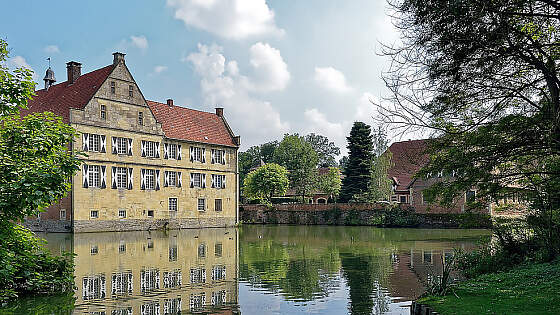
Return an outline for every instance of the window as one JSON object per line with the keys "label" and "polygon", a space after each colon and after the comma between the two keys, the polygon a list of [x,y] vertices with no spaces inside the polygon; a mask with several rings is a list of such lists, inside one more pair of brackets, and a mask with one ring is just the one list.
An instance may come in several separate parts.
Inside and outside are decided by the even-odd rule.
{"label": "window", "polygon": [[206,208],[205,199],[201,198],[199,198],[198,201],[198,211],[204,212]]}
{"label": "window", "polygon": [[90,249],[90,253],[91,255],[95,255],[98,254],[98,245],[92,245]]}
{"label": "window", "polygon": [[89,179],[89,187],[100,187],[101,185],[101,173],[100,166],[98,165],[89,165],[88,173]]}
{"label": "window", "polygon": [[126,243],[124,241],[120,241],[118,250],[120,254],[121,253],[125,253],[126,251]]}
{"label": "window", "polygon": [[119,218],[126,218],[126,210],[119,210],[118,213]]}
{"label": "window", "polygon": [[193,178],[193,186],[196,187],[202,187],[202,182],[201,177],[202,179],[202,174],[200,173],[194,173],[192,174],[191,174]]}
{"label": "window", "polygon": [[396,195],[392,195],[391,197],[391,201],[393,202],[397,202],[398,201],[398,197]]}
{"label": "window", "polygon": [[154,215],[154,210],[148,210],[147,212],[147,216],[150,217],[152,217],[153,219]]}
{"label": "window", "polygon": [[226,164],[225,159],[225,150],[221,150],[213,149],[211,151],[211,162],[214,164]]}
{"label": "window", "polygon": [[157,142],[151,141],[145,141],[145,156],[148,157],[154,158],[159,156],[160,155],[155,152],[159,151],[159,147]]}
{"label": "window", "polygon": [[139,125],[143,125],[144,124],[143,113],[144,112],[139,112],[138,115],[138,123]]}
{"label": "window", "polygon": [[468,190],[465,194],[465,202],[470,203],[474,202],[476,197],[476,191],[472,190]]}
{"label": "window", "polygon": [[205,153],[205,149],[200,147],[191,147],[191,162],[197,161],[198,162],[205,163],[205,156],[204,158]]}
{"label": "window", "polygon": [[181,270],[177,270],[179,269],[169,272],[165,272],[163,273],[164,283],[164,288],[178,288],[181,286],[182,282],[182,275]]}
{"label": "window", "polygon": [[90,211],[90,218],[98,218],[98,212],[97,210],[94,210]]}
{"label": "window", "polygon": [[400,198],[399,202],[402,203],[407,203],[407,196],[405,195],[401,195]]}
{"label": "window", "polygon": [[221,291],[213,292],[212,293],[212,298],[211,300],[212,306],[222,306],[226,304],[226,291],[224,290],[219,290]]}
{"label": "window", "polygon": [[172,187],[177,186],[177,172],[172,171],[168,171],[170,172],[167,172],[167,185]]}
{"label": "window", "polygon": [[100,116],[102,120],[105,120],[106,118],[106,105],[100,105]]}
{"label": "window", "polygon": [[220,212],[222,211],[222,199],[215,199],[215,211]]}
{"label": "window", "polygon": [[191,283],[194,284],[201,283],[205,283],[206,277],[206,270],[202,267],[198,268],[192,268],[190,269]]}
{"label": "window", "polygon": [[191,294],[190,298],[190,302],[189,304],[191,313],[192,312],[198,312],[202,311],[206,303],[206,296],[204,292],[202,292],[198,294]]}
{"label": "window", "polygon": [[105,274],[99,274],[95,275],[88,276],[83,278],[83,283],[82,290],[83,294],[82,296],[84,301],[88,300],[97,299],[102,299],[106,297],[106,293],[105,284],[106,286]]}
{"label": "window", "polygon": [[150,190],[156,189],[155,188],[155,170],[151,169],[146,169],[145,172],[145,189]]}
{"label": "window", "polygon": [[111,277],[111,295],[120,295],[131,294],[133,289],[133,276],[132,271],[127,271],[125,272],[113,273]]}
{"label": "window", "polygon": [[212,270],[212,280],[218,281],[227,279],[226,278],[226,267],[223,265],[219,266],[214,266]]}
{"label": "window", "polygon": [[169,262],[172,262],[177,261],[178,253],[178,249],[177,244],[170,244],[169,249],[169,254],[168,259],[169,257]]}
{"label": "window", "polygon": [[423,252],[423,262],[427,264],[432,264],[432,252],[430,251],[425,251],[427,252]]}
{"label": "window", "polygon": [[117,138],[117,154],[126,154],[127,152],[127,138],[126,138],[121,137]]}
{"label": "window", "polygon": [[176,212],[178,208],[178,203],[177,198],[169,198],[169,207],[168,207],[170,212]]}
{"label": "window", "polygon": [[111,94],[115,94],[116,92],[116,83],[115,81],[111,81],[110,86]]}
{"label": "window", "polygon": [[127,168],[123,167],[117,167],[116,170],[116,178],[117,188],[122,188],[126,189],[127,187]]}
{"label": "window", "polygon": [[160,313],[160,306],[159,301],[155,300],[157,301],[152,301],[142,304],[140,310],[142,315],[159,315]]}
{"label": "window", "polygon": [[215,246],[215,256],[218,257],[222,257],[222,247],[223,249],[222,243],[216,243]]}
{"label": "window", "polygon": [[182,306],[180,297],[176,298],[170,299],[164,299],[164,314],[181,314]]}
{"label": "window", "polygon": [[178,152],[177,148],[177,144],[168,144],[169,155],[169,159],[177,159],[177,152]]}
{"label": "window", "polygon": [[160,289],[160,274],[159,269],[149,269],[147,270],[142,270],[140,274],[141,278],[140,283],[141,281],[141,292],[144,293],[150,292],[154,290]]}
{"label": "window", "polygon": [[100,152],[101,150],[101,135],[95,134],[89,134],[88,137],[88,151],[93,152]]}
{"label": "window", "polygon": [[129,85],[129,97],[133,97],[133,93],[134,89],[133,85]]}
{"label": "window", "polygon": [[60,220],[66,220],[66,209],[61,209],[60,212]]}
{"label": "window", "polygon": [[200,244],[198,247],[198,258],[205,258],[206,256],[206,245],[204,244]]}
{"label": "window", "polygon": [[212,174],[211,177],[212,182],[211,187],[213,188],[220,189],[224,189],[225,187],[225,182],[226,180],[225,175],[220,175]]}

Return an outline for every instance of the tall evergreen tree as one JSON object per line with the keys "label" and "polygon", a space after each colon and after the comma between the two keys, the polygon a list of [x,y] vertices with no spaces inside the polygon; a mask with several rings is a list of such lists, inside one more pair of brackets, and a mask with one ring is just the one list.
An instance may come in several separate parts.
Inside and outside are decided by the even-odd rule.
{"label": "tall evergreen tree", "polygon": [[342,202],[347,202],[351,200],[354,195],[362,194],[367,191],[370,183],[373,157],[373,144],[371,130],[370,126],[362,122],[355,122],[351,130],[349,138],[347,137],[348,142],[349,158],[344,171],[343,187],[339,199]]}

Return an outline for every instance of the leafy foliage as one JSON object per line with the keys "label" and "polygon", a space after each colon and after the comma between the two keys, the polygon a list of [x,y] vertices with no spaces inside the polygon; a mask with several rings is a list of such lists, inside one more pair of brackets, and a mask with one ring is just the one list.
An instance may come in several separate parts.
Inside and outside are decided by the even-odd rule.
{"label": "leafy foliage", "polygon": [[348,141],[349,159],[346,167],[344,171],[343,187],[339,198],[341,202],[348,202],[356,195],[362,194],[368,191],[370,182],[373,157],[373,145],[371,131],[371,127],[363,122],[355,122],[351,130],[350,135],[347,139]]}
{"label": "leafy foliage", "polygon": [[286,193],[289,183],[287,170],[283,167],[277,164],[269,163],[249,173],[245,179],[243,189],[244,192],[247,197],[253,199],[266,200],[269,204],[273,196],[282,195]]}
{"label": "leafy foliage", "polygon": [[336,146],[334,142],[329,141],[327,137],[313,133],[312,133],[305,136],[305,140],[307,141],[318,154],[318,163],[319,167],[332,167],[337,166],[336,160],[336,156],[340,155],[340,148]]}
{"label": "leafy foliage", "polygon": [[291,135],[286,134],[275,151],[274,156],[275,163],[284,166],[288,171],[288,177],[290,181],[290,187],[295,189],[300,196],[304,197],[316,186],[316,171],[318,160],[318,154],[313,148],[303,137],[296,134]]}
{"label": "leafy foliage", "polygon": [[318,189],[323,192],[329,195],[329,197],[336,200],[337,197],[340,192],[341,187],[341,183],[340,172],[338,168],[334,167],[329,167],[328,172],[318,177]]}

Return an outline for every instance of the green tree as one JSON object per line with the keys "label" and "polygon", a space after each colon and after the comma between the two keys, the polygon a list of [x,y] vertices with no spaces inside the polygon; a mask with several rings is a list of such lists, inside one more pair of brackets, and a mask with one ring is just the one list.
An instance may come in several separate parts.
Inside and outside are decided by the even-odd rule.
{"label": "green tree", "polygon": [[54,257],[42,245],[29,230],[19,226],[16,222],[26,217],[35,215],[66,194],[70,186],[70,179],[78,169],[80,164],[77,153],[68,149],[75,134],[73,129],[52,113],[36,113],[20,118],[20,108],[26,108],[28,99],[34,95],[34,84],[30,70],[22,68],[10,72],[4,64],[9,54],[6,41],[0,40],[0,123],[2,127],[0,131],[0,302],[16,296],[21,293],[36,293],[67,292],[72,290],[73,281],[72,274],[73,269],[71,261],[68,257]]}
{"label": "green tree", "polygon": [[243,189],[245,196],[252,199],[264,200],[268,203],[270,203],[273,196],[284,195],[286,192],[289,184],[288,173],[284,167],[273,163],[268,163],[249,173],[245,179]]}
{"label": "green tree", "polygon": [[276,150],[274,156],[275,163],[285,166],[289,173],[290,187],[295,189],[298,194],[304,199],[308,192],[316,187],[318,155],[309,143],[302,137],[297,134],[290,135],[286,134]]}
{"label": "green tree", "polygon": [[336,158],[340,153],[340,148],[336,146],[334,142],[329,141],[328,137],[312,133],[305,136],[305,140],[310,143],[313,148],[318,154],[318,165],[321,167],[332,167],[337,166]]}
{"label": "green tree", "polygon": [[395,125],[412,130],[416,127],[430,128],[437,135],[430,143],[430,163],[417,176],[440,172],[457,174],[453,180],[444,180],[428,190],[428,201],[436,200],[448,204],[472,187],[477,187],[477,198],[481,204],[501,198],[513,189],[528,195],[534,200],[532,213],[528,220],[535,234],[535,240],[545,248],[550,259],[560,253],[560,71],[560,4],[556,1],[541,0],[445,1],[398,0],[390,1],[395,13],[395,22],[402,33],[402,46],[387,47],[385,52],[393,59],[391,71],[384,74],[384,79],[391,92],[390,107],[384,106],[383,116]]}
{"label": "green tree", "polygon": [[323,192],[329,195],[330,198],[336,200],[340,191],[341,187],[341,183],[340,172],[338,168],[334,167],[330,167],[327,173],[319,176],[318,181],[318,188]]}
{"label": "green tree", "polygon": [[240,183],[243,183],[246,175],[250,172],[251,169],[261,166],[261,163],[272,163],[275,149],[278,145],[278,141],[272,141],[256,146],[250,147],[247,151],[239,153],[239,163]]}
{"label": "green tree", "polygon": [[342,202],[349,202],[354,196],[362,194],[368,191],[371,178],[371,173],[373,157],[373,147],[371,130],[370,126],[362,122],[355,122],[351,130],[349,138],[347,137],[348,143],[349,157],[347,165],[344,171],[344,176],[342,188],[339,199]]}
{"label": "green tree", "polygon": [[366,193],[354,196],[354,201],[365,202],[373,202],[383,200],[389,200],[392,190],[392,181],[387,174],[392,165],[392,154],[388,149],[388,144],[389,142],[387,138],[385,129],[381,126],[372,134],[373,150],[373,158],[372,167],[370,171],[370,183],[369,188]]}

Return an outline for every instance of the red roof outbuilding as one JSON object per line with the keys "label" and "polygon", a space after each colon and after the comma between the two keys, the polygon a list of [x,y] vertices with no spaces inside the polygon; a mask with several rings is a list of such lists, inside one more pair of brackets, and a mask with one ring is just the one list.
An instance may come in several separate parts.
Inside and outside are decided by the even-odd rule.
{"label": "red roof outbuilding", "polygon": [[388,149],[392,154],[392,166],[388,172],[388,176],[396,182],[397,186],[396,190],[407,190],[409,186],[413,181],[413,177],[421,168],[427,164],[429,160],[429,156],[426,151],[427,147],[427,139],[420,140],[412,140],[393,143]]}

